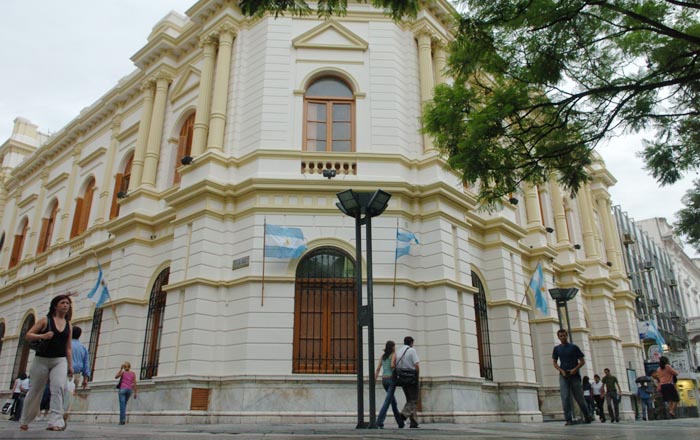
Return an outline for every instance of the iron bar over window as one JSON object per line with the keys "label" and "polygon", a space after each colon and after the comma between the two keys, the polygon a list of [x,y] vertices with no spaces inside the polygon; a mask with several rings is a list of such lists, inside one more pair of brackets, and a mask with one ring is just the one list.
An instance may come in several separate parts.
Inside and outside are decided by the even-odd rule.
{"label": "iron bar over window", "polygon": [[357,314],[356,301],[355,267],[352,259],[340,250],[329,248],[321,248],[309,254],[298,266],[296,277],[294,328],[293,373],[352,374],[356,372],[356,359],[355,334]]}
{"label": "iron bar over window", "polygon": [[480,371],[480,376],[489,380],[493,380],[493,375],[492,362],[490,350],[489,330],[488,323],[488,309],[485,292],[483,284],[476,273],[472,272],[472,286],[478,288],[478,292],[474,296],[474,304],[478,350]]}
{"label": "iron bar over window", "polygon": [[157,375],[163,322],[167,293],[163,291],[162,286],[167,285],[169,277],[169,268],[165,268],[158,276],[155,281],[150,295],[148,313],[140,377],[142,379],[149,379]]}

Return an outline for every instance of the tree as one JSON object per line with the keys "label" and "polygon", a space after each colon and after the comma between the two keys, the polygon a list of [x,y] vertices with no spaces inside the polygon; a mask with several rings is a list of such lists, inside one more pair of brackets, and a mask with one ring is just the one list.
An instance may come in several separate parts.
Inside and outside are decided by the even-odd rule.
{"label": "tree", "polygon": [[700,179],[694,180],[694,187],[687,191],[682,203],[687,206],[677,213],[677,221],[674,225],[674,232],[679,235],[685,237],[688,244],[700,251]]}
{"label": "tree", "polygon": [[[446,155],[449,164],[469,183],[480,182],[480,199],[487,204],[496,202],[505,194],[516,191],[522,182],[540,184],[554,174],[563,186],[574,193],[589,179],[587,168],[595,158],[594,149],[603,140],[622,131],[652,130],[655,139],[645,141],[643,155],[649,172],[662,184],[675,183],[686,172],[700,166],[700,2],[688,0],[466,0],[456,2],[462,11],[456,14],[455,38],[449,46],[448,72],[454,82],[436,87],[433,101],[427,105],[423,119],[423,130],[434,137],[436,147]],[[301,11],[301,1],[240,2],[247,13]],[[372,5],[387,8],[395,19],[414,13],[417,1],[373,1]],[[346,0],[320,0],[318,14],[345,14]]]}

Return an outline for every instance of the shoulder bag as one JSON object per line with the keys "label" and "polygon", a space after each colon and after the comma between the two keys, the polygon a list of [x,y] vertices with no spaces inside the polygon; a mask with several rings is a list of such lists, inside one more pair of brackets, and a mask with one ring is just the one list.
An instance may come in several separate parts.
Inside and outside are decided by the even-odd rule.
{"label": "shoulder bag", "polygon": [[398,366],[400,362],[406,354],[411,348],[409,347],[397,362],[393,372],[394,383],[398,386],[404,387],[405,386],[416,384],[418,380],[417,373],[415,369],[399,368]]}
{"label": "shoulder bag", "polygon": [[[48,347],[51,340],[39,339],[32,341],[28,341],[28,345],[30,349],[35,351],[39,354],[45,351]],[[41,334],[44,334],[51,330],[51,324],[52,318],[47,315],[47,326]]]}

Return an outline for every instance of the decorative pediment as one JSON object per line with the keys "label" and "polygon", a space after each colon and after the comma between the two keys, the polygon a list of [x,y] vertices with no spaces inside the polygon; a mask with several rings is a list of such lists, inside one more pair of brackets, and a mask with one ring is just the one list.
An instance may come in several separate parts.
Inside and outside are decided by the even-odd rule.
{"label": "decorative pediment", "polygon": [[192,65],[189,65],[184,73],[176,83],[171,93],[171,102],[174,102],[182,96],[188,93],[199,85],[201,76],[201,71]]}
{"label": "decorative pediment", "polygon": [[296,37],[292,42],[293,47],[298,48],[324,49],[357,50],[365,51],[368,47],[368,43],[363,39],[335,20],[330,20]]}

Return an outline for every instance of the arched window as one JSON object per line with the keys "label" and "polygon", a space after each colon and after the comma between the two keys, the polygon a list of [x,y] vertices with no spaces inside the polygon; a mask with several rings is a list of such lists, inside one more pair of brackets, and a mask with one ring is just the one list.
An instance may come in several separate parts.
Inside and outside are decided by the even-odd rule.
{"label": "arched window", "polygon": [[343,81],[334,77],[324,77],[317,80],[307,88],[305,97],[304,151],[349,152],[354,151],[354,94],[350,87]]}
{"label": "arched window", "polygon": [[9,268],[15,267],[20,261],[22,257],[22,251],[28,228],[28,218],[24,217],[21,222],[19,230],[16,236],[15,234],[9,265]]}
{"label": "arched window", "polygon": [[35,318],[31,313],[25,320],[20,331],[15,361],[11,378],[11,385],[20,373],[26,373],[29,354],[29,347],[25,339],[26,334],[35,323]]}
{"label": "arched window", "polygon": [[484,287],[482,282],[479,278],[476,273],[472,271],[472,286],[477,288],[478,292],[474,296],[474,304],[478,350],[480,371],[480,376],[489,380],[493,380],[493,375],[492,362],[490,348],[488,321],[488,309]]}
{"label": "arched window", "polygon": [[92,202],[95,186],[95,179],[91,177],[86,186],[83,196],[77,199],[71,233],[71,238],[81,234],[87,230]]}
{"label": "arched window", "polygon": [[149,379],[157,375],[163,322],[167,293],[161,288],[168,283],[170,269],[166,268],[159,274],[154,283],[150,295],[147,321],[142,360],[141,371],[140,375],[141,379]]}
{"label": "arched window", "polygon": [[41,230],[37,247],[37,254],[40,254],[48,250],[50,246],[53,232],[56,221],[58,210],[58,202],[54,199],[52,202],[48,217],[42,219]]}
{"label": "arched window", "polygon": [[186,156],[191,156],[191,151],[193,138],[195,117],[195,113],[192,113],[184,122],[179,133],[178,148],[178,152],[175,163],[175,167],[173,183],[176,184],[180,182],[180,177],[181,177],[177,171],[177,167],[181,165],[181,159]]}
{"label": "arched window", "polygon": [[120,207],[117,202],[121,192],[121,196],[125,196],[127,194],[130,181],[131,171],[134,154],[132,152],[125,164],[123,171],[115,176],[115,183],[112,200],[110,214],[110,220],[118,216]]}
{"label": "arched window", "polygon": [[92,321],[92,325],[88,349],[89,353],[89,358],[91,363],[90,370],[94,375],[96,359],[102,320],[103,312],[103,308],[95,308]]}
{"label": "arched window", "polygon": [[293,352],[293,373],[345,373],[350,374],[356,372],[356,319],[357,315],[355,269],[355,261],[342,251],[334,248],[320,248],[308,254],[299,264],[296,274]]}

